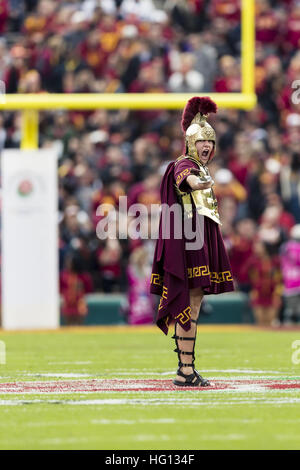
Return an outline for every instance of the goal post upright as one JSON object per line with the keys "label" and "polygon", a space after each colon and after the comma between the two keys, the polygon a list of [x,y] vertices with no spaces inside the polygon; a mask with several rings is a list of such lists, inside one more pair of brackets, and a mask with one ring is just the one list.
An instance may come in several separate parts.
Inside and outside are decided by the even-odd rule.
{"label": "goal post upright", "polygon": [[242,4],[241,15],[241,57],[242,95],[251,95],[256,98],[255,93],[255,0],[241,0]]}
{"label": "goal post upright", "polygon": [[38,142],[39,120],[39,115],[38,110],[34,109],[24,109],[22,112],[21,143],[21,147],[20,145],[21,150],[38,149]]}

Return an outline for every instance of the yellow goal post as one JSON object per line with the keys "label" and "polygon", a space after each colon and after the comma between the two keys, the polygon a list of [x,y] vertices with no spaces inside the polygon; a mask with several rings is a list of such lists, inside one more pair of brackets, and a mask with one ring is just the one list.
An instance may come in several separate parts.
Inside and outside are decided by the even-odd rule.
{"label": "yellow goal post", "polygon": [[[38,149],[38,125],[39,119],[38,110],[66,109],[81,110],[104,109],[127,109],[131,110],[144,109],[183,109],[187,101],[196,94],[176,93],[127,93],[113,94],[109,93],[71,94],[62,94],[40,93],[36,94],[7,94],[3,96],[0,105],[0,110],[22,111],[22,126],[21,149]],[[215,101],[220,108],[232,108],[248,110],[255,108],[257,100],[255,92],[255,0],[241,0],[242,4],[241,13],[241,70],[242,84],[240,93],[199,93],[198,96],[208,95]]]}

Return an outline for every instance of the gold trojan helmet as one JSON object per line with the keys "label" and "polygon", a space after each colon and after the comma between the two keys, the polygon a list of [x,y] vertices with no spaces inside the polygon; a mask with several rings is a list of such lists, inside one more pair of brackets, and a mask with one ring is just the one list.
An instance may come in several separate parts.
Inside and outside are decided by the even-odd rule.
{"label": "gold trojan helmet", "polygon": [[198,152],[195,145],[197,141],[206,140],[213,141],[214,147],[210,159],[212,158],[215,152],[216,136],[214,129],[206,120],[209,113],[216,113],[217,107],[215,103],[208,97],[194,97],[188,101],[183,113],[181,125],[184,132],[185,132],[186,154],[199,160]]}

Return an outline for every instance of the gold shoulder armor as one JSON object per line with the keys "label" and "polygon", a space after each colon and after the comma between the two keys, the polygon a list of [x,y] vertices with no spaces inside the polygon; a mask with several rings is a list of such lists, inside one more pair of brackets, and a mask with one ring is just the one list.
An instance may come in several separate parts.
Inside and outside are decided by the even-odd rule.
{"label": "gold shoulder armor", "polygon": [[200,161],[188,155],[182,155],[175,160],[175,165],[179,163],[181,161],[185,159],[192,161],[192,162],[196,163],[199,168],[202,168],[203,166]]}

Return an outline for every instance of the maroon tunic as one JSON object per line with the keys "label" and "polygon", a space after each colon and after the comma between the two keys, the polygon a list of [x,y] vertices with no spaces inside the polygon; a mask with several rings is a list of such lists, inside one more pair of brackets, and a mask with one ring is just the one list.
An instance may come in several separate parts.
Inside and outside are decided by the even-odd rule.
{"label": "maroon tunic", "polygon": [[[161,296],[157,319],[157,325],[167,334],[170,323],[176,321],[187,331],[190,327],[190,316],[191,312],[190,305],[189,289],[198,287],[202,287],[204,294],[217,294],[234,290],[233,282],[230,265],[218,224],[209,218],[204,216],[204,233],[203,245],[201,249],[186,249],[186,240],[183,229],[183,237],[177,240],[174,234],[173,227],[171,227],[169,240],[164,238],[162,228],[165,222],[165,215],[162,211],[160,223],[159,238],[157,242],[154,256],[150,291]],[[191,191],[185,179],[197,169],[197,165],[188,159],[184,159],[177,163],[173,162],[169,164],[161,184],[161,202],[170,206],[178,201],[174,183],[183,191]],[[197,218],[203,217],[199,215],[193,207],[193,228],[196,228]],[[183,218],[178,222],[179,216],[174,215],[173,225],[177,222],[183,224]]]}
{"label": "maroon tunic", "polygon": [[[186,254],[189,288],[202,287],[205,294],[217,294],[234,290],[231,270],[229,258],[225,249],[220,229],[218,224],[208,217],[204,217],[204,241],[203,248],[199,250],[186,250]],[[191,192],[191,188],[186,181],[187,176],[193,173],[198,168],[196,164],[190,160],[184,159],[175,166],[174,173],[175,180],[177,185],[181,191]],[[194,227],[196,224],[196,219],[199,215],[194,207],[193,214]]]}

